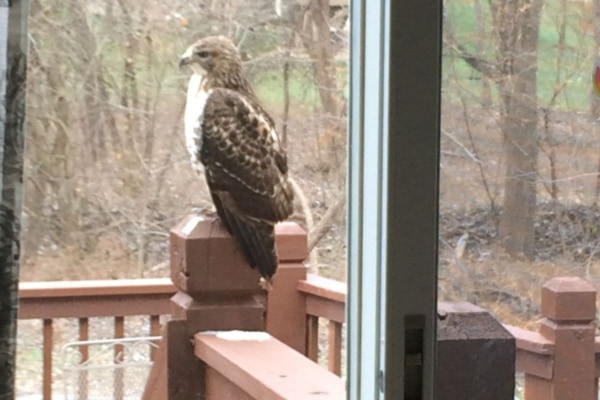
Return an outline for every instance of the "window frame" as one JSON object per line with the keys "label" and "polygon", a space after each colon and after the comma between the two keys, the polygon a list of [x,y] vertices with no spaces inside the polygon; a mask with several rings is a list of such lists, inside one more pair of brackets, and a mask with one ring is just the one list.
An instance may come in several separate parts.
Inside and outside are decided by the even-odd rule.
{"label": "window frame", "polygon": [[351,46],[348,205],[348,328],[347,345],[348,397],[352,399],[434,399],[434,382],[437,306],[437,260],[439,184],[439,135],[440,129],[442,0],[429,1],[354,0],[351,9],[352,35]]}

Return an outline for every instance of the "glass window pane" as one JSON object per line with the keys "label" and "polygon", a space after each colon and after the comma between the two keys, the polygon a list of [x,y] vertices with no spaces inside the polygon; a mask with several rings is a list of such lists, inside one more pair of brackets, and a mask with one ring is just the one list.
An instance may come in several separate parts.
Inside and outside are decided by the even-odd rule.
{"label": "glass window pane", "polygon": [[[465,300],[489,310],[500,322],[537,332],[548,316],[541,313],[541,287],[552,278],[563,276],[581,277],[596,287],[599,277],[600,244],[598,199],[600,184],[599,141],[598,132],[600,71],[596,62],[600,43],[597,1],[566,1],[521,0],[465,1],[446,1],[444,36],[440,224],[439,299],[450,301]],[[580,366],[588,361],[591,353],[572,361]],[[518,398],[523,398],[523,380],[518,379]],[[547,329],[543,337],[552,340]]]}
{"label": "glass window pane", "polygon": [[[287,149],[287,163],[295,194],[294,212],[287,218],[307,229],[311,251],[307,264],[309,273],[333,280],[333,288],[346,287],[346,204],[349,45],[349,0],[310,1],[237,0],[171,1],[154,0],[44,1],[32,0],[29,18],[29,44],[27,108],[28,142],[25,155],[24,201],[21,281],[48,281],[169,277],[169,230],[190,213],[215,216],[215,208],[202,171],[199,175],[190,163],[184,128],[186,93],[192,70],[177,68],[182,54],[199,38],[218,35],[228,37],[238,47],[245,75],[259,101],[268,116],[258,122],[275,122],[281,145]],[[39,393],[41,382],[30,379],[31,373],[42,369],[39,325],[20,320],[22,350],[18,386],[24,395]],[[344,375],[346,367],[330,363],[328,345],[344,343],[345,330],[321,317],[316,345],[320,347],[318,362]],[[76,339],[82,321],[54,321],[54,342],[55,353],[66,342]],[[103,321],[100,328],[89,330],[90,339],[113,337],[112,325]],[[344,348],[332,358],[345,360]]]}

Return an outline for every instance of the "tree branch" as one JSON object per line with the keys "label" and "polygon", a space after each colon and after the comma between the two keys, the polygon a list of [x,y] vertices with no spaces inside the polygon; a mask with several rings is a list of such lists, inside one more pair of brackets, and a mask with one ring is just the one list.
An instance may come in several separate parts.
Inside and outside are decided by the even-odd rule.
{"label": "tree branch", "polygon": [[467,63],[471,67],[482,74],[491,79],[495,79],[502,74],[498,65],[474,54],[467,50],[465,46],[458,42],[452,33],[448,29],[444,37],[444,44]]}

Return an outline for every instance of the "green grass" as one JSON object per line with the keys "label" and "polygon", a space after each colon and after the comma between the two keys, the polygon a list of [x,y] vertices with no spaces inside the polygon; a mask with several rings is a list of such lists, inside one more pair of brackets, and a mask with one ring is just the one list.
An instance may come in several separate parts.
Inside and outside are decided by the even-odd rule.
{"label": "green grass", "polygon": [[[294,64],[290,70],[289,88],[290,102],[290,108],[315,109],[319,109],[321,105],[319,93],[310,63]],[[271,107],[282,107],[284,103],[283,65],[278,65],[270,68],[261,70],[251,76],[256,88],[257,94],[261,100]],[[339,63],[337,67],[337,81],[338,87],[342,88],[344,96],[348,97],[348,71],[345,63]]]}
{"label": "green grass", "polygon": [[[305,108],[318,107],[320,103],[318,90],[312,79],[311,72],[301,67],[296,67],[291,69],[289,84],[289,91],[291,107],[298,106]],[[262,71],[254,77],[257,94],[261,100],[270,106],[276,106],[283,105],[284,101],[284,87],[282,67],[278,67],[273,69]]]}
{"label": "green grass", "polygon": [[[538,69],[538,103],[540,107],[548,107],[556,87],[564,86],[554,105],[557,109],[582,110],[588,108],[592,71],[594,67],[594,42],[591,33],[582,32],[582,27],[591,20],[591,15],[577,2],[569,2],[566,14],[566,44],[560,69],[557,65],[559,54],[559,31],[562,15],[559,2],[546,2],[542,15],[539,38]],[[474,53],[476,49],[477,28],[475,8],[472,1],[454,1],[446,6],[447,20],[457,39]],[[444,62],[444,80],[445,94],[450,96],[450,100],[456,100],[452,89],[458,80],[459,85],[475,95],[479,93],[481,85],[478,74],[462,60],[446,56]],[[491,16],[487,1],[481,1],[485,30],[485,37],[482,55],[489,60],[494,60],[495,56]]]}

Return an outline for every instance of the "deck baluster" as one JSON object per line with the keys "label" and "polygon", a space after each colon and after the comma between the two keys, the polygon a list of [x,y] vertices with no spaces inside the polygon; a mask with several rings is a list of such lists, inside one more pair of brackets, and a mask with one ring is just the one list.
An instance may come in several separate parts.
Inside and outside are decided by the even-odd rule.
{"label": "deck baluster", "polygon": [[[80,375],[78,389],[78,395],[80,400],[87,400],[88,396],[88,374],[87,370],[81,370]],[[79,341],[84,342],[89,340],[89,318],[78,318],[79,332]],[[81,356],[80,361],[82,364],[87,362],[89,359],[89,345],[81,345],[79,348],[80,354]]]}
{"label": "deck baluster", "polygon": [[53,319],[44,319],[43,322],[43,395],[44,400],[52,400],[52,385],[53,355]]}
{"label": "deck baluster", "polygon": [[[151,315],[150,318],[150,336],[154,337],[159,336],[160,336],[161,327],[160,322],[160,316],[158,315]],[[155,347],[151,347],[150,351],[151,351],[150,357],[153,362],[157,354],[156,353],[157,349]]]}
{"label": "deck baluster", "polygon": [[329,370],[339,376],[341,376],[341,364],[342,342],[342,324],[338,322],[332,321],[330,319],[328,326],[328,366]]}
{"label": "deck baluster", "polygon": [[[114,372],[114,400],[122,400],[123,398],[124,383],[123,370],[119,366],[120,363],[124,361],[125,354],[123,345],[116,344],[114,350],[114,355],[116,368]],[[114,338],[116,339],[125,338],[125,326],[124,317],[118,316],[114,318]]]}
{"label": "deck baluster", "polygon": [[307,357],[313,361],[318,363],[319,347],[319,317],[312,315],[307,315]]}

